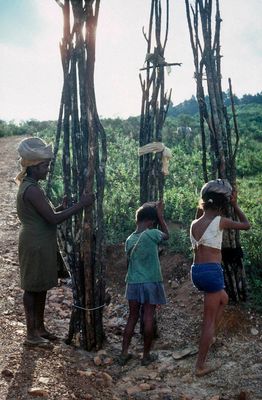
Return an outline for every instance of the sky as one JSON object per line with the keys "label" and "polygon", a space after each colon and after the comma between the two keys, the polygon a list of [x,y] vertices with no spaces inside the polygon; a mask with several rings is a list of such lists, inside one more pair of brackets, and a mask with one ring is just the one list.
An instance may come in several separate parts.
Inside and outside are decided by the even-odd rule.
{"label": "sky", "polygon": [[[63,81],[59,49],[59,43],[61,39],[63,22],[61,9],[54,0],[0,0],[0,119],[20,121],[31,119],[46,120],[57,120]],[[146,52],[146,42],[142,33],[142,26],[147,31],[151,0],[101,0],[97,34],[97,45],[95,75],[96,96],[98,113],[101,117],[126,118],[130,116],[139,115],[141,103],[141,89],[139,79],[139,70],[143,65]],[[255,94],[262,91],[262,0],[220,0],[220,8],[223,21],[221,26],[222,86],[225,92],[228,88],[228,78],[231,78],[234,93],[240,97],[244,94]],[[178,104],[195,94],[195,88],[193,60],[186,18],[184,0],[170,0],[170,24],[168,41],[165,54],[167,62],[182,62],[182,67],[173,67],[166,80],[167,89],[172,88],[172,102]]]}

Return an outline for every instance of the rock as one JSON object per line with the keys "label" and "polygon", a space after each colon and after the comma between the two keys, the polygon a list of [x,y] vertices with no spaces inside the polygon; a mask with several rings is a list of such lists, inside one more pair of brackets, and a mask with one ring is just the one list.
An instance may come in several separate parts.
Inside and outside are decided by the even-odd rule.
{"label": "rock", "polygon": [[212,396],[209,400],[220,400],[220,395],[214,395],[216,396]]}
{"label": "rock", "polygon": [[39,383],[48,384],[48,383],[50,379],[47,377],[40,377],[39,379]]}
{"label": "rock", "polygon": [[176,289],[180,286],[179,285],[176,281],[172,281],[171,283],[171,287],[172,289]]}
{"label": "rock", "polygon": [[39,387],[34,387],[29,389],[28,388],[28,393],[30,396],[41,397],[45,397],[47,398],[49,393],[48,392],[48,391]]}
{"label": "rock", "polygon": [[111,357],[107,357],[103,360],[103,364],[106,365],[112,365],[114,361],[113,360]]}
{"label": "rock", "polygon": [[99,356],[95,356],[93,360],[95,365],[98,366],[102,365],[102,360]]}
{"label": "rock", "polygon": [[106,350],[102,349],[98,351],[97,354],[98,356],[105,355],[106,357],[107,353]]}
{"label": "rock", "polygon": [[101,375],[101,376],[104,381],[106,386],[110,386],[112,384],[113,380],[112,376],[109,374],[105,372],[104,371]]}
{"label": "rock", "polygon": [[161,399],[165,396],[163,395],[167,395],[172,394],[172,389],[167,387],[163,388],[157,389],[157,393],[162,397],[160,397]]}
{"label": "rock", "polygon": [[147,391],[151,389],[151,385],[147,383],[142,383],[138,386],[140,387],[142,391]]}
{"label": "rock", "polygon": [[173,354],[172,355],[175,360],[178,360],[184,358],[184,357],[193,355],[197,353],[198,352],[198,348],[196,347],[190,347],[183,349],[173,352]]}
{"label": "rock", "polygon": [[84,371],[80,370],[77,370],[77,373],[81,376],[91,377],[91,376],[95,374],[94,371],[88,370]]}
{"label": "rock", "polygon": [[13,378],[14,376],[13,372],[11,370],[7,369],[3,369],[1,373],[2,376],[6,378]]}
{"label": "rock", "polygon": [[255,328],[251,328],[251,334],[255,336],[258,335],[259,331]]}
{"label": "rock", "polygon": [[130,396],[134,394],[142,391],[142,389],[138,386],[133,386],[131,387],[130,387],[126,389],[126,394],[127,392],[128,396]]}
{"label": "rock", "polygon": [[155,380],[157,376],[157,372],[153,371],[151,373],[151,371],[147,374],[148,378],[148,379]]}
{"label": "rock", "polygon": [[192,376],[189,372],[188,374],[186,374],[183,376],[182,376],[181,380],[185,383],[192,383]]}

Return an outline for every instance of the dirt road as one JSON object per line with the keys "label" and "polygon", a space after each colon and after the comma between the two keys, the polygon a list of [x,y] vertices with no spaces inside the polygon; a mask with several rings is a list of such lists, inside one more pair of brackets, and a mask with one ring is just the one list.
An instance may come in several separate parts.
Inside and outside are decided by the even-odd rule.
{"label": "dirt road", "polygon": [[96,400],[154,399],[159,400],[262,400],[261,386],[262,368],[262,329],[261,316],[250,312],[248,308],[228,307],[217,342],[210,354],[210,361],[220,359],[223,366],[214,373],[203,378],[196,378],[193,373],[196,355],[184,354],[196,348],[199,334],[202,304],[202,297],[193,289],[189,279],[189,264],[178,255],[166,254],[161,259],[169,302],[158,314],[160,337],[155,343],[155,350],[159,356],[158,362],[146,367],[141,366],[140,361],[142,346],[141,338],[138,329],[132,343],[132,350],[134,357],[126,367],[121,367],[114,361],[121,349],[121,335],[125,322],[127,307],[124,297],[124,277],[126,265],[122,245],[108,248],[108,286],[112,296],[112,301],[105,311],[105,330],[107,337],[103,351],[89,353],[66,345],[63,340],[67,332],[71,307],[71,292],[69,287],[62,285],[50,291],[47,302],[46,317],[49,328],[57,333],[60,338],[50,350],[40,349],[31,349],[23,345],[25,334],[25,324],[22,302],[22,292],[19,286],[19,267],[17,261],[17,241],[19,225],[15,210],[15,199],[17,188],[11,179],[17,174],[17,160],[16,147],[21,138],[0,138],[0,190],[1,202],[0,225],[0,277],[1,281],[0,302],[0,340],[1,344],[0,367],[1,375],[0,400],[22,400],[42,398],[53,400],[91,399]]}

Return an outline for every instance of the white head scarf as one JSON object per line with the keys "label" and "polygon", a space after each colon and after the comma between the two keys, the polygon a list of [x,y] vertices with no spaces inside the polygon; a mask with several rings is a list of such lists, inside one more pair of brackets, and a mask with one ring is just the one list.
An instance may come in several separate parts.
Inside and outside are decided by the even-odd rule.
{"label": "white head scarf", "polygon": [[20,156],[21,172],[16,176],[15,180],[17,184],[21,184],[20,183],[26,174],[27,167],[37,165],[45,160],[51,159],[54,155],[52,149],[52,145],[47,143],[39,138],[34,137],[30,138],[27,138],[21,141],[18,147],[18,152]]}

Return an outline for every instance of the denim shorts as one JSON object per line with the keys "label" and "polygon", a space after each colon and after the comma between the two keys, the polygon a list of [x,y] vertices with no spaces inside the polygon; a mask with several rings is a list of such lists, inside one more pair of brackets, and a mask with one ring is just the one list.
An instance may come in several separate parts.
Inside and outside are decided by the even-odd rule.
{"label": "denim shorts", "polygon": [[203,291],[209,293],[216,292],[224,289],[225,287],[224,279],[223,270],[220,263],[203,263],[199,264],[193,264],[191,267],[191,278],[194,285],[199,291]]}
{"label": "denim shorts", "polygon": [[125,297],[129,300],[134,300],[142,304],[146,303],[151,304],[166,304],[166,298],[163,283],[159,282],[154,283],[127,283],[126,288]]}

